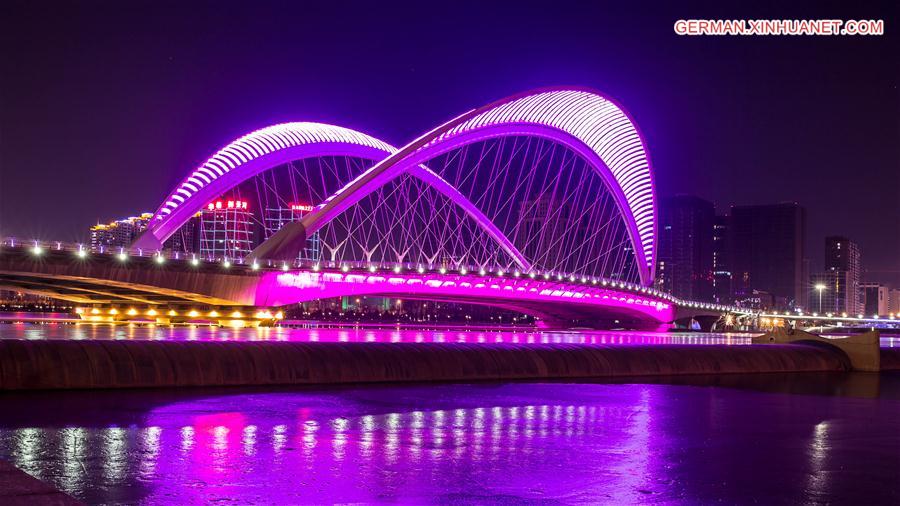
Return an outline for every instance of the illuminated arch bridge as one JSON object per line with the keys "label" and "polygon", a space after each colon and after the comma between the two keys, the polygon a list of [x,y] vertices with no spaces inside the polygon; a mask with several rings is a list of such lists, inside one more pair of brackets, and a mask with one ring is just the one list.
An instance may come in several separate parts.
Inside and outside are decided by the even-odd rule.
{"label": "illuminated arch bridge", "polygon": [[[256,280],[231,297],[203,294],[220,302],[269,307],[332,296],[377,295],[477,303],[517,309],[537,315],[628,316],[655,323],[674,319],[672,300],[652,290],[657,248],[657,212],[653,176],[646,146],[634,122],[621,106],[592,90],[577,88],[548,88],[521,93],[463,113],[399,148],[366,134],[338,126],[305,122],[280,124],[254,131],[223,147],[181,181],[156,210],[145,233],[131,246],[132,255],[163,255],[164,243],[214,200],[250,201],[262,237],[255,249],[226,250],[222,257],[197,259],[247,268]],[[269,213],[299,205],[307,212],[273,226]],[[173,282],[167,289],[178,293],[191,291]],[[317,244],[316,256],[307,255],[312,240]]]}
{"label": "illuminated arch bridge", "polygon": [[[302,194],[316,205],[301,221],[270,236],[249,256],[250,260],[293,259],[311,234],[328,229],[325,238],[332,262],[361,260],[427,264],[467,264],[490,268],[557,271],[578,275],[600,275],[649,285],[654,275],[656,218],[654,187],[649,160],[638,130],[623,109],[593,91],[578,89],[545,89],[519,94],[464,113],[399,149],[363,133],[336,126],[313,123],[286,123],[255,131],[222,148],[183,180],[158,208],[147,231],[133,246],[145,249],[159,249],[166,240],[211,201],[254,181],[261,208],[264,201],[284,205],[289,197],[278,191],[273,172],[282,167],[289,173],[293,196]],[[365,161],[357,165],[344,161],[324,168],[320,160],[338,157]],[[320,162],[315,167],[294,165],[312,159]]]}
{"label": "illuminated arch bridge", "polygon": [[209,202],[226,195],[252,201],[257,207],[256,220],[265,225],[266,209],[286,208],[298,200],[311,205],[312,210],[286,226],[266,228],[262,242],[251,253],[235,252],[233,261],[294,264],[312,237],[321,242],[321,256],[307,263],[335,267],[363,262],[414,268],[519,273],[595,279],[649,286],[654,278],[656,245],[656,202],[650,161],[638,129],[622,107],[589,89],[549,88],[518,94],[463,113],[399,148],[364,133],[337,126],[303,122],[274,125],[243,136],[219,150],[184,179],[156,210],[146,233],[135,242],[134,248],[156,250]]}

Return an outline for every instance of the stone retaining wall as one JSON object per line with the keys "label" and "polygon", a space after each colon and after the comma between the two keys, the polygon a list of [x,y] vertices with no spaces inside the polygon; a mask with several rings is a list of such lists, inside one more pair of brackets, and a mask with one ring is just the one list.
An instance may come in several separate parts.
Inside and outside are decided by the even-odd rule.
{"label": "stone retaining wall", "polygon": [[[487,381],[492,380],[594,378],[659,375],[825,371],[849,371],[848,359],[839,351],[799,344],[763,345],[759,346],[687,345],[609,346],[561,344],[344,343],[238,342],[0,340],[0,390],[258,385],[319,384],[430,381]],[[900,350],[885,350],[884,369],[900,369]]]}

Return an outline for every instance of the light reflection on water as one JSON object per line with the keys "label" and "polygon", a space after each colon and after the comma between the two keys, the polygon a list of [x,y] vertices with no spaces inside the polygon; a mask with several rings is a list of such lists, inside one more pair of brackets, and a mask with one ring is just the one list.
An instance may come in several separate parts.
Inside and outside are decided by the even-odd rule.
{"label": "light reflection on water", "polygon": [[243,504],[277,504],[355,502],[502,502],[535,501],[626,504],[653,502],[696,504],[714,502],[804,503],[846,497],[866,503],[895,498],[900,491],[884,478],[900,469],[900,456],[883,448],[900,449],[898,398],[869,399],[763,393],[722,388],[648,384],[507,384],[388,387],[290,392],[226,394],[153,405],[134,424],[106,425],[103,417],[74,425],[0,428],[0,457],[89,503],[200,504],[221,501]]}
{"label": "light reflection on water", "polygon": [[[332,406],[333,399],[314,399],[318,409],[296,409],[309,395],[255,395],[239,403],[248,407],[245,412],[215,411],[215,400],[170,405],[148,413],[145,426],[90,428],[29,428],[0,432],[2,452],[10,451],[11,462],[31,474],[58,484],[62,490],[92,502],[103,490],[120,494],[140,484],[143,496],[131,499],[147,504],[174,503],[197,504],[227,497],[238,502],[276,503],[388,500],[404,498],[415,501],[434,494],[421,479],[467,494],[464,484],[454,485],[450,479],[468,467],[484,465],[484,476],[505,493],[520,493],[525,481],[543,482],[558,495],[568,488],[567,481],[553,476],[565,449],[594,438],[622,488],[612,498],[633,501],[647,474],[650,387],[622,390],[616,398],[627,405],[532,404],[360,414],[348,406]],[[548,469],[537,469],[520,483],[508,478],[504,469],[532,462],[540,454],[555,456]],[[72,438],[77,430],[80,449],[73,451]],[[596,422],[611,417],[616,423],[608,425]],[[229,408],[237,398],[225,401]]]}
{"label": "light reflection on water", "polygon": [[[117,325],[90,323],[68,324],[53,323],[47,324],[15,323],[0,325],[0,339],[146,340],[205,341],[266,341],[333,342],[502,343],[552,344],[562,343],[612,345],[645,344],[680,344],[703,345],[718,344],[739,345],[750,344],[751,333],[698,332],[603,331],[583,330],[553,331],[496,329],[492,330],[458,328],[422,329],[408,327],[382,328],[365,327],[299,328],[276,327],[240,328],[197,326]],[[883,331],[880,343],[882,347],[900,347],[900,338],[892,331]],[[847,334],[829,334],[828,337],[843,337]]]}
{"label": "light reflection on water", "polygon": [[205,341],[284,341],[307,342],[372,342],[465,343],[590,344],[613,345],[640,344],[750,344],[750,334],[727,333],[605,331],[469,330],[462,328],[438,329],[349,327],[339,328],[293,328],[269,327],[236,329],[232,328],[205,327],[90,324],[53,324],[45,325],[23,324],[0,325],[0,339],[150,340]]}

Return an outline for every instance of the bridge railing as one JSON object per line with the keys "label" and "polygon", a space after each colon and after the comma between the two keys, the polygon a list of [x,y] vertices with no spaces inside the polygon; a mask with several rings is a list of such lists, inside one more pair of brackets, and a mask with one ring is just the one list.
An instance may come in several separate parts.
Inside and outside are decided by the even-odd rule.
{"label": "bridge railing", "polygon": [[254,270],[298,270],[348,272],[377,272],[461,275],[530,279],[579,286],[592,286],[634,293],[667,301],[678,306],[700,310],[748,314],[751,310],[728,305],[680,299],[660,290],[621,280],[579,274],[550,271],[522,271],[493,266],[465,265],[448,261],[439,264],[371,262],[365,261],[296,260],[292,261],[274,261],[264,260],[247,263],[242,257],[228,258],[165,250],[145,250],[137,248],[113,247],[102,245],[92,247],[83,243],[58,241],[23,240],[11,237],[0,238],[0,250],[10,248],[25,250],[38,257],[48,251],[67,251],[80,258],[87,259],[95,255],[112,257],[124,262],[131,257],[151,258],[161,264],[171,261],[186,262],[190,265],[218,264],[226,268],[237,266]]}

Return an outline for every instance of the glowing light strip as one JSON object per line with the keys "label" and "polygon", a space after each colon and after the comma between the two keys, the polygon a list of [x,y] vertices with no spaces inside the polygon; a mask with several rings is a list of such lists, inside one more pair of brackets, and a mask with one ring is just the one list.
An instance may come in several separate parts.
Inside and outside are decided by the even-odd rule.
{"label": "glowing light strip", "polygon": [[491,304],[511,306],[517,301],[524,303],[564,303],[570,305],[591,307],[601,310],[613,308],[625,310],[648,321],[667,322],[674,320],[675,307],[671,302],[642,293],[633,293],[603,287],[571,285],[549,281],[522,279],[489,279],[454,275],[424,274],[350,274],[338,272],[300,272],[287,273],[269,272],[262,276],[257,286],[255,304],[261,306],[277,306],[316,299],[349,295],[396,295],[440,298],[454,296]]}
{"label": "glowing light strip", "polygon": [[[218,183],[226,186],[236,184],[262,171],[288,161],[282,158],[292,151],[306,147],[312,150],[305,155],[315,154],[318,146],[324,147],[317,155],[339,154],[379,159],[396,152],[396,148],[382,141],[362,133],[342,127],[317,123],[296,122],[276,125],[247,134],[221,149],[187,177],[158,210],[147,231],[132,246],[137,248],[156,249],[195,212],[206,204],[206,200],[220,195],[207,195],[199,201],[186,204],[196,195]],[[531,266],[525,257],[499,229],[476,206],[445,180],[424,166],[416,166],[409,172],[460,206],[523,270]],[[272,155],[270,162],[262,163],[267,154]],[[180,207],[179,213],[172,214]]]}
{"label": "glowing light strip", "polygon": [[[568,89],[550,89],[533,91],[510,97],[465,113],[428,132],[369,169],[329,197],[302,220],[306,231],[314,231],[366,196],[401,174],[437,155],[449,146],[453,148],[494,137],[514,135],[542,135],[567,144],[587,159],[599,171],[617,199],[630,232],[643,285],[651,284],[655,274],[656,234],[655,194],[650,164],[643,141],[636,127],[624,110],[608,99],[588,90]],[[596,167],[598,162],[606,167]]]}
{"label": "glowing light strip", "polygon": [[[655,269],[656,233],[655,196],[650,165],[640,133],[623,109],[593,91],[574,89],[551,89],[523,93],[465,113],[425,134],[398,151],[390,145],[362,133],[336,126],[316,123],[288,123],[265,128],[244,136],[220,150],[187,177],[158,210],[150,227],[158,240],[173,231],[173,224],[161,226],[177,209],[199,192],[213,184],[239,166],[246,166],[265,156],[305,145],[342,144],[380,152],[389,156],[361,174],[305,216],[303,221],[306,231],[314,231],[357,201],[402,173],[414,171],[426,153],[437,151],[437,146],[454,145],[454,138],[476,138],[479,130],[495,130],[494,135],[519,135],[523,126],[532,125],[561,132],[557,139],[571,138],[582,144],[606,166],[614,180],[612,191],[621,195],[625,202],[622,211],[631,231],[636,253],[640,251],[643,262],[639,261],[642,281],[647,285],[652,281]],[[147,246],[154,242],[153,238],[147,238]],[[578,149],[584,156],[585,148]]]}
{"label": "glowing light strip", "polygon": [[383,150],[386,154],[393,152],[395,148],[373,137],[345,128],[326,124],[306,122],[296,122],[275,125],[255,131],[243,136],[218,151],[196,169],[177,187],[156,212],[154,221],[162,220],[202,188],[244,163],[277,151],[297,146],[324,143],[334,143],[353,144]]}
{"label": "glowing light strip", "polygon": [[623,192],[639,234],[645,262],[652,272],[655,261],[655,226],[653,181],[649,162],[641,137],[633,124],[621,108],[596,93],[580,90],[552,90],[521,97],[482,112],[455,126],[430,142],[428,146],[439,144],[466,132],[496,125],[530,123],[552,127],[565,132],[579,140],[592,149],[611,171]]}

